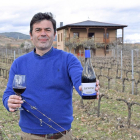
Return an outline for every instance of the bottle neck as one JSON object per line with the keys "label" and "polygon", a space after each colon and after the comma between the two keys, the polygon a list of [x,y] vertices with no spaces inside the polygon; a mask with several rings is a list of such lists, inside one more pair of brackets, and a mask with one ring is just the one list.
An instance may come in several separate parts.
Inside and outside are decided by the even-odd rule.
{"label": "bottle neck", "polygon": [[86,65],[90,64],[90,58],[85,58],[85,64],[88,64]]}
{"label": "bottle neck", "polygon": [[86,64],[90,64],[90,50],[85,50],[85,62]]}

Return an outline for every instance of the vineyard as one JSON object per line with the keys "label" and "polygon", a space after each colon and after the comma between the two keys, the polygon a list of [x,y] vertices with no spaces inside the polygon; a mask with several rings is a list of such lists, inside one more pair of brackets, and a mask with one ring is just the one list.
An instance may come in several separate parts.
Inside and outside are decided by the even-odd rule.
{"label": "vineyard", "polygon": [[[72,125],[72,132],[75,139],[84,140],[140,140],[140,78],[140,64],[139,49],[136,50],[126,49],[122,51],[121,48],[113,51],[112,57],[94,57],[93,55],[91,61],[95,71],[97,78],[100,82],[100,92],[99,99],[90,101],[82,100],[74,88],[73,97],[74,121]],[[2,100],[1,99],[0,108],[0,140],[20,140],[20,129],[18,125],[19,116],[19,112],[17,111],[13,113],[6,111],[2,104]],[[0,52],[0,97],[2,98],[3,93],[6,87],[10,67],[14,59],[25,53],[25,52],[17,49],[16,51],[2,49]],[[83,66],[84,62],[84,58],[80,57],[79,58]]]}

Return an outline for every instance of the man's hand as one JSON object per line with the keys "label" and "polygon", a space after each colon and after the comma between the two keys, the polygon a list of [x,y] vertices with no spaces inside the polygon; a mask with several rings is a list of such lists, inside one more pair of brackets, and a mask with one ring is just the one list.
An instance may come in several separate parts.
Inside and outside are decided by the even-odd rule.
{"label": "man's hand", "polygon": [[[95,90],[97,91],[97,98],[98,100],[100,86],[99,85],[99,80],[96,81],[96,86]],[[79,90],[82,91],[82,86],[79,86]]]}
{"label": "man's hand", "polygon": [[22,102],[23,104],[22,98],[16,95],[11,95],[8,100],[8,104],[9,110],[10,112],[14,112],[18,107],[21,107]]}

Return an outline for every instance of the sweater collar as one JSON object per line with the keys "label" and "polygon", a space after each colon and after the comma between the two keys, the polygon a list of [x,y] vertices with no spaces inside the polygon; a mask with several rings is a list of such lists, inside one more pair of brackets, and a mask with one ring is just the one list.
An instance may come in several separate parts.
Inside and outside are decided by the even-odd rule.
{"label": "sweater collar", "polygon": [[41,56],[38,54],[36,54],[36,48],[34,48],[34,55],[39,58],[44,58],[50,55],[53,51],[53,46],[49,51],[42,56]]}

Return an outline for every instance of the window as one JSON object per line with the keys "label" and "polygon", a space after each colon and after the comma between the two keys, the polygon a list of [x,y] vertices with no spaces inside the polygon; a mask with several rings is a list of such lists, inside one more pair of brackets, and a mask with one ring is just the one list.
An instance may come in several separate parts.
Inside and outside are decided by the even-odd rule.
{"label": "window", "polygon": [[88,37],[90,38],[94,38],[94,33],[88,33]]}
{"label": "window", "polygon": [[79,34],[80,33],[77,32],[73,33],[73,37],[76,38],[76,37],[79,38]]}
{"label": "window", "polygon": [[61,34],[61,43],[63,39],[62,36],[62,32]]}
{"label": "window", "polygon": [[[106,39],[109,39],[109,33],[106,33]],[[104,34],[104,40],[105,38],[105,32]]]}

